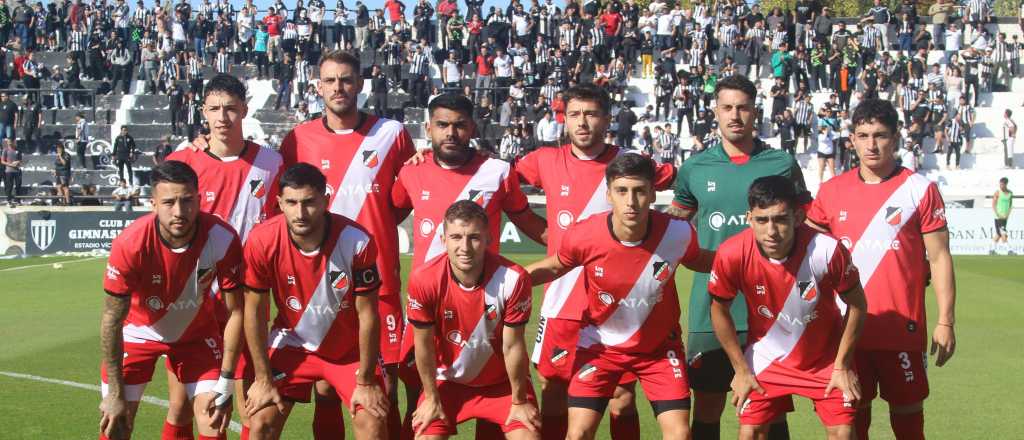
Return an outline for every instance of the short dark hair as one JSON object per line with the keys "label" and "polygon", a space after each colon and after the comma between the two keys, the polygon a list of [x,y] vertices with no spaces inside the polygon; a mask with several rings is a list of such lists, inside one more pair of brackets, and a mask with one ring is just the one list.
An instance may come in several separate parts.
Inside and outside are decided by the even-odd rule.
{"label": "short dark hair", "polygon": [[296,163],[286,169],[279,179],[279,191],[282,192],[286,187],[295,189],[308,186],[314,189],[318,194],[322,194],[326,193],[326,178],[319,169],[307,163]]}
{"label": "short dark hair", "polygon": [[899,116],[895,107],[890,101],[879,99],[869,99],[861,101],[855,109],[851,117],[852,127],[855,128],[860,125],[870,123],[876,121],[884,125],[894,134],[898,133],[897,124],[899,120]]}
{"label": "short dark hair", "polygon": [[168,160],[152,168],[151,173],[151,183],[154,188],[160,183],[166,183],[183,184],[188,186],[193,189],[198,189],[198,177],[195,171],[187,164],[183,162],[175,160]]}
{"label": "short dark hair", "polygon": [[732,75],[718,81],[715,87],[714,97],[715,95],[716,99],[722,90],[737,90],[747,94],[751,101],[756,100],[757,91],[753,82],[744,75]]}
{"label": "short dark hair", "polygon": [[204,92],[203,96],[204,100],[211,94],[217,92],[222,92],[233,96],[246,103],[247,90],[245,84],[235,76],[225,73],[221,73],[216,75],[207,82],[204,88]]}
{"label": "short dark hair", "polygon": [[471,118],[473,115],[474,104],[466,96],[454,93],[445,93],[432,99],[428,105],[428,114],[432,116],[436,109],[441,108],[463,113]]}
{"label": "short dark hair", "polygon": [[479,220],[485,227],[489,227],[489,222],[487,214],[484,208],[480,205],[470,200],[459,200],[450,205],[446,210],[444,216],[444,223],[447,224],[459,220],[469,223],[475,220]]}
{"label": "short dark hair", "polygon": [[565,90],[563,97],[567,106],[573,100],[587,101],[598,103],[605,115],[611,115],[611,100],[607,91],[603,88],[594,84],[588,83],[576,85]]}
{"label": "short dark hair", "polygon": [[347,51],[339,50],[333,50],[325,53],[321,56],[318,67],[322,67],[323,64],[328,61],[334,62],[338,64],[344,64],[348,65],[359,74],[361,71],[361,64],[360,59]]}
{"label": "short dark hair", "polygon": [[1002,184],[1008,184],[1008,179],[1007,177],[1003,177],[999,179],[999,183]]}
{"label": "short dark hair", "polygon": [[755,179],[749,188],[748,193],[748,205],[750,209],[759,208],[765,208],[780,203],[784,203],[790,208],[796,208],[798,205],[798,197],[795,185],[790,179],[784,176],[776,175],[770,175]]}
{"label": "short dark hair", "polygon": [[627,152],[620,155],[614,159],[607,165],[605,173],[606,183],[610,183],[614,180],[621,177],[636,177],[644,179],[653,184],[655,177],[655,166],[653,160],[646,156],[637,153]]}

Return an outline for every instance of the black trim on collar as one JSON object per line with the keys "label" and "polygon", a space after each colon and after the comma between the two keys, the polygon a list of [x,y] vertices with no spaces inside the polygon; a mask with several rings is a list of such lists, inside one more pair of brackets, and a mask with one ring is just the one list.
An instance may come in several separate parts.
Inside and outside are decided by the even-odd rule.
{"label": "black trim on collar", "polygon": [[[607,228],[608,226],[608,231],[612,239],[621,244],[623,241],[617,238],[614,232],[612,222],[612,218],[614,214],[609,213],[606,218]],[[649,215],[648,220],[647,231],[646,229],[645,234],[639,242],[640,243],[644,243],[650,235],[653,224],[653,217]]]}

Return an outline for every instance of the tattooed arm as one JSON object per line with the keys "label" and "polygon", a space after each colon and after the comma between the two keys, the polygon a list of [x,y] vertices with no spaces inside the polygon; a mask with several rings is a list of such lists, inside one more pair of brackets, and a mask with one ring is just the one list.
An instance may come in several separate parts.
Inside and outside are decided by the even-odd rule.
{"label": "tattooed arm", "polygon": [[665,210],[665,213],[671,216],[679,218],[685,220],[690,220],[695,211],[696,210],[684,208],[674,204],[670,204]]}
{"label": "tattooed arm", "polygon": [[106,381],[108,385],[108,393],[103,399],[99,408],[102,414],[100,427],[103,434],[109,438],[116,438],[127,437],[131,432],[130,426],[129,413],[125,399],[122,368],[123,356],[123,323],[128,313],[131,300],[129,295],[111,295],[106,296],[105,306],[101,322],[101,342],[103,362],[106,372]]}

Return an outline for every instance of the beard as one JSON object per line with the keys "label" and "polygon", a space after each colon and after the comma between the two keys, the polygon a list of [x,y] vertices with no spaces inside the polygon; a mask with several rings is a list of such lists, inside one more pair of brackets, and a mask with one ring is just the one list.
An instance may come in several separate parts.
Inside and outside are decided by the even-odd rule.
{"label": "beard", "polygon": [[475,153],[475,151],[467,145],[455,150],[441,148],[441,145],[435,145],[431,148],[436,159],[448,165],[461,165],[469,161]]}

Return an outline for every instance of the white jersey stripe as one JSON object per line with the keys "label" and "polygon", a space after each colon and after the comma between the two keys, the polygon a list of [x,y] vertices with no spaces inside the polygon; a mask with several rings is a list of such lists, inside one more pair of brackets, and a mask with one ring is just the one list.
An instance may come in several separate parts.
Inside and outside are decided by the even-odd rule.
{"label": "white jersey stripe", "polygon": [[[481,164],[477,171],[469,180],[453,202],[470,198],[470,191],[475,190],[491,194],[482,205],[485,211],[493,199],[493,195],[499,190],[502,183],[509,175],[511,168],[508,162],[496,159],[490,158]],[[441,241],[443,228],[439,226],[435,230],[430,245],[425,254],[423,261],[428,261],[445,252],[445,248]]]}
{"label": "white jersey stripe", "polygon": [[[399,122],[379,118],[370,129],[352,159],[338,188],[335,188],[336,193],[329,212],[342,215],[351,219],[357,220],[369,193],[374,191],[375,179],[403,127]],[[376,153],[378,163],[371,168],[366,165],[366,155]],[[340,144],[335,148],[343,148]],[[366,171],[358,170],[365,167]]]}
{"label": "white jersey stripe", "polygon": [[[249,143],[250,148],[258,148],[259,151],[254,159],[247,175],[240,188],[228,221],[236,230],[242,242],[244,243],[251,229],[262,220],[260,216],[274,181],[275,176],[283,161],[280,155],[269,149],[261,147],[253,143]],[[254,193],[253,182],[261,182],[264,194],[262,198],[256,197]]]}
{"label": "white jersey stripe", "polygon": [[[643,326],[654,307],[661,300],[663,284],[673,277],[675,269],[694,236],[690,224],[681,220],[671,220],[657,248],[645,266],[626,298],[620,301],[615,311],[602,323],[585,327],[580,333],[578,345],[585,348],[597,344],[616,346],[628,341]],[[654,265],[658,262],[668,262],[671,271],[664,281],[658,281],[654,275]]]}
{"label": "white jersey stripe", "polygon": [[[745,354],[747,362],[756,376],[767,368],[775,361],[782,361],[790,354],[800,339],[806,327],[801,318],[812,313],[821,297],[820,293],[810,300],[803,299],[800,284],[808,281],[820,292],[819,283],[828,270],[828,265],[836,248],[836,240],[819,233],[808,245],[807,252],[800,266],[795,280],[782,309],[774,317],[775,321],[762,338],[747,348]],[[772,312],[765,308],[754,312],[763,314]]]}
{"label": "white jersey stripe", "polygon": [[[438,369],[437,379],[466,384],[470,383],[479,375],[490,359],[495,349],[491,344],[491,338],[498,326],[503,324],[505,302],[511,294],[517,283],[520,274],[506,266],[499,266],[484,289],[485,307],[479,321],[470,336],[464,341],[458,355],[448,370]],[[487,308],[492,305],[496,307],[496,317],[492,320],[487,318]]]}

